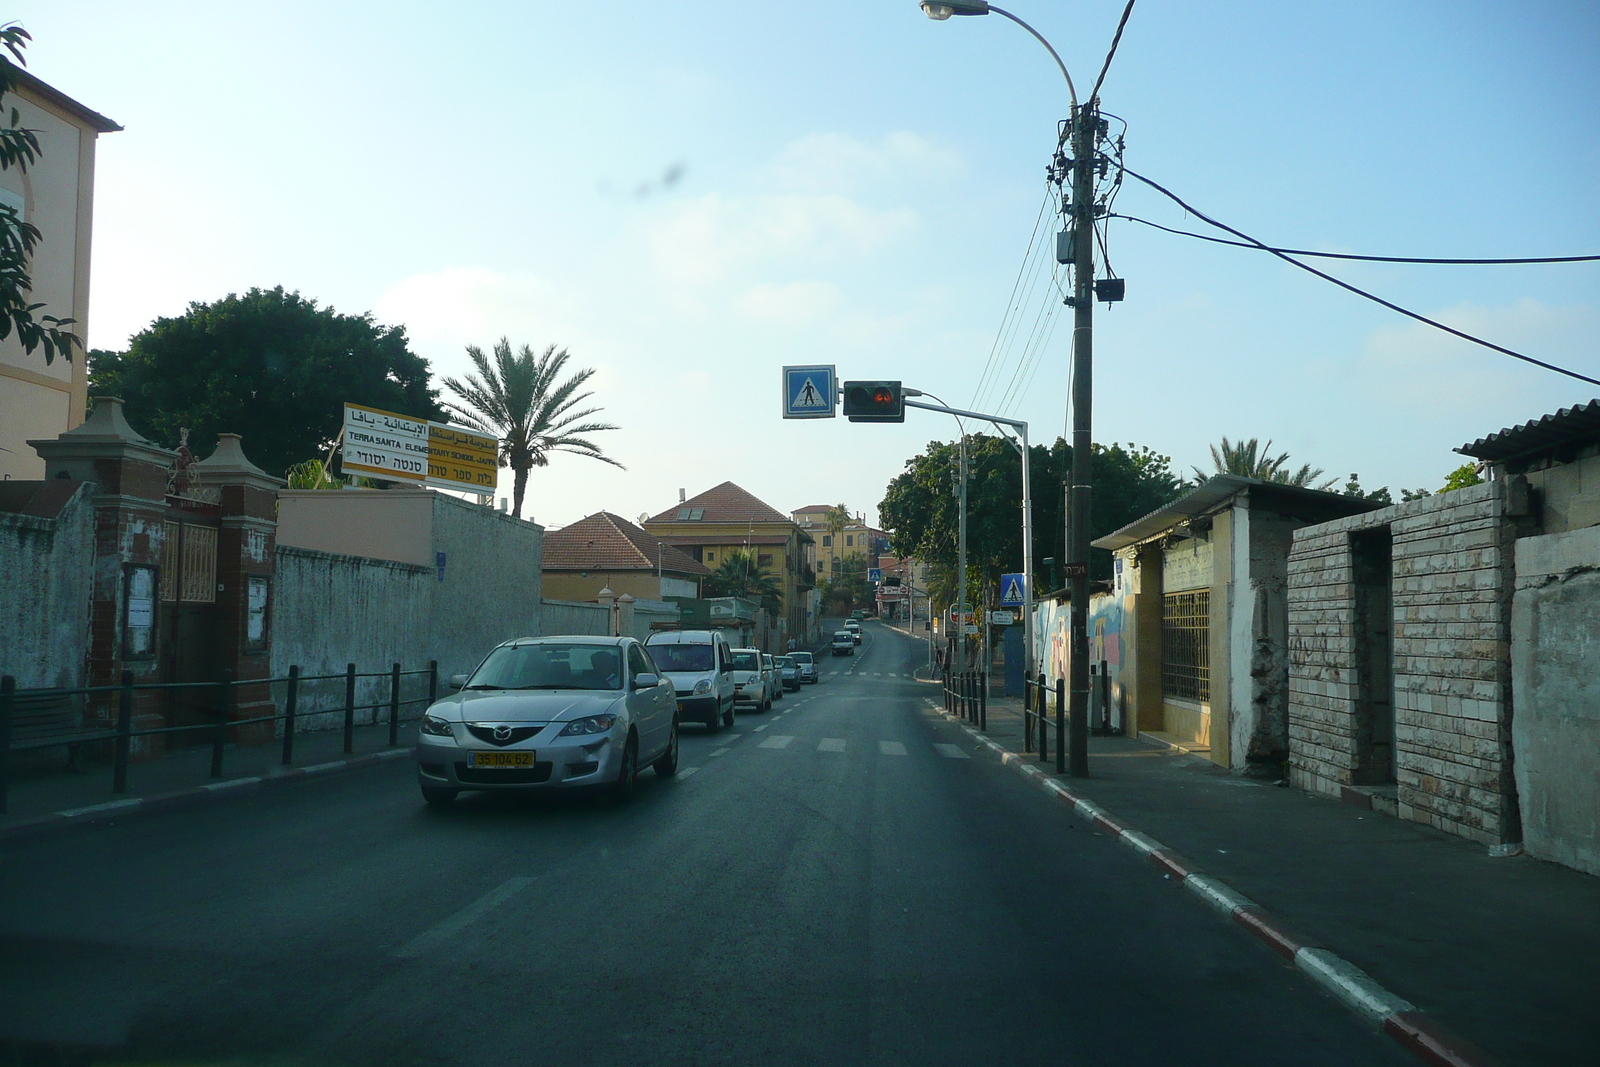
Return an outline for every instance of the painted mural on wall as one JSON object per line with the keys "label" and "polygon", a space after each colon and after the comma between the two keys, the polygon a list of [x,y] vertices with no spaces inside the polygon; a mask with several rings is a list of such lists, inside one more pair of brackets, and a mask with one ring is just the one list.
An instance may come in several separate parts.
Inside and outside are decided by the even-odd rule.
{"label": "painted mural on wall", "polygon": [[[1126,571],[1127,561],[1119,558],[1114,561],[1112,591],[1091,596],[1089,626],[1091,663],[1104,663],[1115,685],[1122,661],[1122,638],[1125,601],[1132,591]],[[1066,600],[1049,600],[1036,605],[1034,630],[1036,659],[1051,681],[1067,676],[1070,659],[1070,603]]]}

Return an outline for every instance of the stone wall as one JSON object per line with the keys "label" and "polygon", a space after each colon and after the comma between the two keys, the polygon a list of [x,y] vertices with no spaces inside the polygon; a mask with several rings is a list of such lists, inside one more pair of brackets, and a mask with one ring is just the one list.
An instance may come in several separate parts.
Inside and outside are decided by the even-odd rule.
{"label": "stone wall", "polygon": [[1296,531],[1288,569],[1290,779],[1298,786],[1336,795],[1354,784],[1362,741],[1357,711],[1359,686],[1352,534],[1387,527],[1392,535],[1392,646],[1396,796],[1399,816],[1493,845],[1520,840],[1520,828],[1510,754],[1509,612],[1516,522],[1507,512],[1507,482],[1496,481]]}
{"label": "stone wall", "polygon": [[46,687],[76,687],[84,684],[89,638],[89,614],[95,551],[95,515],[89,486],[77,482],[69,499],[51,517],[0,512],[0,673],[15,676],[19,688]]}
{"label": "stone wall", "polygon": [[1517,703],[1512,729],[1516,755],[1515,772],[1526,850],[1534,856],[1560,862],[1592,874],[1600,874],[1600,783],[1594,765],[1600,749],[1600,525],[1585,529],[1522,539],[1516,546],[1516,581],[1511,622],[1512,674]]}

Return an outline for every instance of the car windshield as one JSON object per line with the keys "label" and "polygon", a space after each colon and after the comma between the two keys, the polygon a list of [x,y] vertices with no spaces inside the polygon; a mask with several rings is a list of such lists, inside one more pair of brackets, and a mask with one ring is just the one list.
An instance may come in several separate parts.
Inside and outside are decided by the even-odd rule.
{"label": "car windshield", "polygon": [[778,666],[787,668],[796,666],[795,660],[789,656],[776,657],[775,661]]}
{"label": "car windshield", "polygon": [[834,642],[842,641],[848,641],[852,639],[848,631],[839,631],[834,636]]}
{"label": "car windshield", "polygon": [[752,652],[744,652],[734,651],[733,656],[733,668],[740,670],[758,671],[761,669],[760,654]]}
{"label": "car windshield", "polygon": [[663,643],[649,645],[649,651],[652,657],[664,672],[705,672],[713,669],[714,661],[712,646],[708,644],[676,644]]}
{"label": "car windshield", "polygon": [[560,689],[614,690],[622,688],[621,651],[617,646],[576,643],[552,642],[506,646],[495,649],[473,675],[466,688],[514,690]]}
{"label": "car windshield", "polygon": [[798,664],[811,664],[813,660],[811,653],[795,653],[790,657]]}

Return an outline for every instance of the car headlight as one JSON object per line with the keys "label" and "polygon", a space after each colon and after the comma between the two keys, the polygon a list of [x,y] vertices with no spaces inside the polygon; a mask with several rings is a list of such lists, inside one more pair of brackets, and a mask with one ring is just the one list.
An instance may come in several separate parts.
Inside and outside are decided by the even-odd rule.
{"label": "car headlight", "polygon": [[703,694],[711,691],[712,684],[709,679],[702,679],[696,683],[693,692],[696,694]]}
{"label": "car headlight", "polygon": [[434,736],[453,737],[453,725],[446,720],[432,715],[425,715],[421,724],[421,733]]}
{"label": "car headlight", "polygon": [[569,736],[588,735],[605,733],[612,729],[617,720],[617,716],[609,713],[580,718],[568,723],[561,732],[559,736]]}

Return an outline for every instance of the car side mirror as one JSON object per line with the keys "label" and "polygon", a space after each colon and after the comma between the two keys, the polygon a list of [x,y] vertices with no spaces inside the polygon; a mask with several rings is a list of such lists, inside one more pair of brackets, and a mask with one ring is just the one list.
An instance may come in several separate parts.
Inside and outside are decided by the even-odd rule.
{"label": "car side mirror", "polygon": [[633,679],[633,689],[648,689],[653,688],[660,684],[660,678],[657,674],[645,672],[635,675]]}
{"label": "car side mirror", "polygon": [[448,680],[449,687],[458,691],[464,689],[467,684],[468,678],[467,674],[456,674],[450,676]]}

